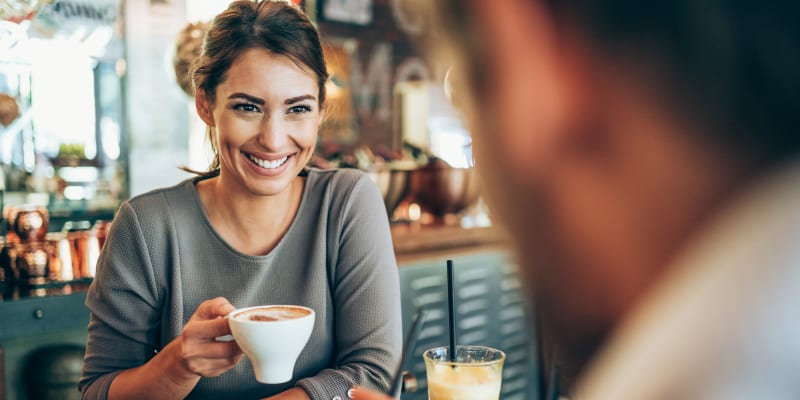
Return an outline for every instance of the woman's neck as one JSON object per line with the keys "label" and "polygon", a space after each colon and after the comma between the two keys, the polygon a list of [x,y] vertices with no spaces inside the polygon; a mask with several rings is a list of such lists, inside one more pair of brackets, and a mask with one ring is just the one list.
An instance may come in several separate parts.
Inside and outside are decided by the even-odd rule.
{"label": "woman's neck", "polygon": [[243,189],[234,189],[225,184],[224,177],[218,177],[197,182],[197,188],[202,205],[211,224],[216,231],[230,246],[243,253],[251,255],[264,255],[269,253],[279,242],[291,225],[298,211],[306,178],[296,177],[284,191],[272,196],[256,195]]}

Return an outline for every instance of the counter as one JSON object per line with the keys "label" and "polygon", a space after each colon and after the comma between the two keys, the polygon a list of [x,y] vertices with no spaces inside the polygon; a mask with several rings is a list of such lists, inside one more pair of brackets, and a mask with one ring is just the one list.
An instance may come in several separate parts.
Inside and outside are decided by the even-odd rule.
{"label": "counter", "polygon": [[399,264],[425,258],[435,257],[454,253],[470,252],[489,249],[504,249],[507,245],[506,235],[501,229],[496,227],[462,228],[458,226],[435,226],[401,225],[392,225],[392,234],[395,252]]}
{"label": "counter", "polygon": [[34,295],[5,299],[0,303],[0,358],[0,400],[22,398],[22,386],[21,379],[23,375],[24,361],[31,352],[46,345],[57,344],[85,344],[85,338],[89,317],[84,305],[85,291],[88,287],[88,282],[77,283],[42,290],[49,291],[47,295],[41,296]]}

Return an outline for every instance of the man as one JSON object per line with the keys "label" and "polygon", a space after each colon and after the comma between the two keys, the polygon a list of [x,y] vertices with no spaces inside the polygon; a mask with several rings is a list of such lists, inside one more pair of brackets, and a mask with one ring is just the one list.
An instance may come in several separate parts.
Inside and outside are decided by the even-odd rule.
{"label": "man", "polygon": [[[555,348],[557,362],[568,383],[561,394],[572,399],[800,399],[800,131],[800,30],[798,6],[791,2],[725,1],[501,1],[447,1],[439,13],[446,38],[435,42],[456,56],[468,91],[456,96],[470,116],[477,164],[485,178],[487,198],[498,221],[511,231],[529,293],[540,317],[539,327]],[[359,390],[356,399],[380,398]]]}

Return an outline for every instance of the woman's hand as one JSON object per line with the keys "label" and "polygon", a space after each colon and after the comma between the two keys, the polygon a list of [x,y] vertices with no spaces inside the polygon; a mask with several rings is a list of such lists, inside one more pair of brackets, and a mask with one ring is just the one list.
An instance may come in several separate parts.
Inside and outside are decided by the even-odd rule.
{"label": "woman's hand", "polygon": [[353,397],[354,400],[393,400],[393,398],[383,394],[372,391],[371,390],[359,387],[354,388]]}
{"label": "woman's hand", "polygon": [[241,360],[243,353],[234,341],[217,341],[217,337],[230,334],[228,322],[224,317],[236,308],[225,298],[219,297],[202,302],[184,328],[180,337],[180,356],[181,364],[188,373],[203,377],[213,377],[222,374],[235,366]]}
{"label": "woman's hand", "polygon": [[244,355],[234,341],[217,341],[216,338],[230,333],[227,321],[224,317],[236,308],[222,297],[202,302],[184,328],[181,335],[167,345],[147,363],[139,367],[123,371],[112,382],[108,395],[108,399],[169,399],[182,398],[189,394],[201,377],[211,377],[220,375],[235,366]]}

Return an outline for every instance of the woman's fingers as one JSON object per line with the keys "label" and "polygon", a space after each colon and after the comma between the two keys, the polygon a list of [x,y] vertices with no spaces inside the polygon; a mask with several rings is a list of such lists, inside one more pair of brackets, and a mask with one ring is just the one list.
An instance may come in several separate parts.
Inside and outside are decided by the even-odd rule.
{"label": "woman's fingers", "polygon": [[236,308],[224,297],[218,297],[202,302],[190,319],[190,322],[194,320],[208,320],[220,318],[225,316]]}
{"label": "woman's fingers", "polygon": [[209,357],[205,355],[202,357],[190,357],[186,358],[186,365],[189,370],[198,375],[206,377],[210,377],[219,375],[227,371],[237,364],[241,359],[243,355],[241,352],[232,352],[222,349],[224,350],[220,350],[217,357]]}
{"label": "woman's fingers", "polygon": [[218,337],[224,337],[230,334],[230,330],[227,319],[222,318],[235,308],[224,297],[220,297],[210,300],[204,301],[190,318],[187,324],[184,328],[182,335],[185,341],[191,342],[195,341],[204,342],[212,341],[216,342]]}
{"label": "woman's fingers", "polygon": [[215,340],[216,338],[230,334],[230,330],[227,318],[222,318],[235,309],[226,298],[220,297],[202,302],[184,328],[181,337],[180,357],[188,370],[195,374],[206,377],[216,376],[225,372],[237,364],[241,359],[243,355],[241,350],[235,342]]}
{"label": "woman's fingers", "polygon": [[190,320],[184,328],[184,337],[191,340],[208,341],[216,341],[215,338],[230,334],[230,330],[227,319],[223,318],[219,318],[211,320],[198,320],[194,321]]}
{"label": "woman's fingers", "polygon": [[182,356],[187,359],[192,358],[225,359],[230,359],[243,353],[235,342],[226,342],[212,341],[210,342],[198,343],[196,344],[183,346]]}

